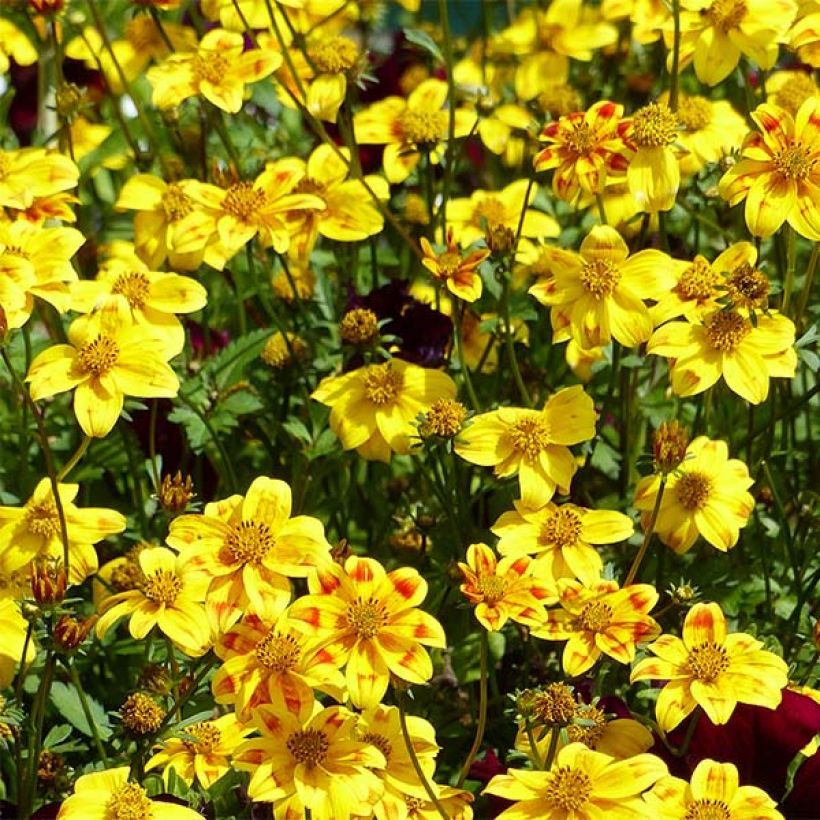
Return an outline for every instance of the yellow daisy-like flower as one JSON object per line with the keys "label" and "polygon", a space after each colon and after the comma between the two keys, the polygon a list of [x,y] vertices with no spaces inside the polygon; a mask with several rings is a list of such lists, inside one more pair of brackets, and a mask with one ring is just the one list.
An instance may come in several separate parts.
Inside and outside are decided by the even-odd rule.
{"label": "yellow daisy-like flower", "polygon": [[528,510],[516,504],[516,510],[502,513],[490,530],[499,537],[498,552],[506,556],[534,555],[544,567],[546,577],[556,580],[567,577],[580,579],[587,586],[601,578],[603,563],[593,544],[610,544],[620,542],[630,537],[634,531],[632,520],[624,514],[606,510],[591,510],[571,504],[557,505],[550,503],[538,510]]}
{"label": "yellow daisy-like flower", "polygon": [[571,579],[558,580],[560,609],[548,611],[546,623],[532,631],[533,636],[547,640],[567,641],[562,658],[563,669],[568,676],[577,677],[593,667],[603,653],[621,663],[627,664],[634,660],[637,644],[653,639],[660,634],[660,626],[648,613],[658,601],[658,592],[650,584],[633,584],[620,589],[615,581],[599,580],[587,587]]}
{"label": "yellow daisy-like flower", "polygon": [[520,166],[528,149],[529,130],[533,122],[533,115],[529,110],[518,104],[507,103],[496,106],[489,115],[480,118],[477,129],[479,135],[485,147],[493,153],[500,156],[504,165],[511,168]]}
{"label": "yellow daisy-like flower", "polygon": [[[13,572],[33,563],[37,558],[62,558],[64,550],[59,516],[49,477],[38,482],[31,496],[22,507],[0,507],[0,565],[4,572]],[[126,518],[118,512],[103,508],[79,508],[73,503],[79,491],[79,485],[58,483],[57,488],[65,517],[69,551],[69,583],[80,584],[87,576],[97,572],[98,560],[94,544],[109,536],[126,530]]]}
{"label": "yellow daisy-like flower", "polygon": [[230,713],[213,720],[202,721],[180,728],[179,733],[184,737],[173,737],[163,740],[157,752],[146,762],[146,772],[161,767],[166,781],[171,770],[190,787],[195,781],[204,789],[208,789],[228,772],[232,770],[231,757],[244,739],[253,729],[238,722],[236,714]]}
{"label": "yellow daisy-like flower", "polygon": [[129,617],[129,632],[134,639],[142,640],[155,626],[187,655],[200,656],[207,651],[211,644],[210,628],[203,603],[207,588],[207,580],[191,570],[177,554],[165,547],[151,547],[141,550],[138,559],[142,577],[137,588],[112,595],[101,602],[99,609],[101,614],[96,626],[97,635],[102,638],[115,622],[124,617]]}
{"label": "yellow daisy-like flower", "polygon": [[244,51],[243,35],[217,28],[209,31],[204,35],[195,53],[185,52],[170,54],[162,63],[149,69],[146,76],[153,89],[153,103],[160,109],[173,108],[189,97],[200,95],[217,107],[229,113],[236,113],[241,109],[246,85],[257,82],[273,73],[281,65],[282,55],[275,51],[256,48]]}
{"label": "yellow daisy-like flower", "polygon": [[641,799],[641,794],[667,773],[666,765],[654,755],[642,754],[623,760],[616,760],[611,756],[589,749],[581,743],[572,743],[559,750],[551,771],[537,771],[510,769],[504,774],[494,776],[483,792],[514,801],[514,805],[497,815],[500,820],[596,820],[603,817],[624,820],[645,816],[646,808]]}
{"label": "yellow daisy-like flower", "polygon": [[717,603],[699,603],[688,612],[683,628],[682,639],[671,635],[663,635],[647,647],[657,657],[641,660],[633,670],[629,681],[650,680],[667,681],[656,702],[656,716],[659,726],[667,733],[700,706],[713,724],[727,724],[738,702],[774,709],[780,704],[783,690],[788,681],[788,667],[780,657],[762,648],[762,642],[744,633],[728,633],[726,618]]}
{"label": "yellow daisy-like flower", "polygon": [[108,434],[117,422],[126,395],[144,398],[173,398],[179,390],[179,379],[166,362],[170,356],[164,339],[144,325],[133,324],[128,307],[122,300],[106,305],[96,313],[76,319],[68,329],[68,344],[55,345],[40,353],[32,363],[26,379],[30,384],[30,394],[35,401],[74,389],[74,412],[81,428],[87,436],[102,437]]}
{"label": "yellow daisy-like flower", "polygon": [[801,61],[816,69],[820,67],[820,9],[815,2],[802,0],[799,7],[797,17],[789,33],[789,45],[797,54]]}
{"label": "yellow daisy-like flower", "polygon": [[456,397],[456,387],[451,378],[442,371],[426,368],[397,359],[393,359],[385,363],[369,365],[341,375],[325,377],[311,396],[315,400],[331,407],[330,426],[341,442],[344,449],[356,449],[363,458],[388,462],[392,453],[408,454],[417,431],[414,423],[419,413],[425,412],[439,399]]}
{"label": "yellow daisy-like flower", "polygon": [[[713,547],[725,552],[737,543],[740,529],[745,526],[754,508],[754,498],[748,491],[753,482],[745,462],[728,458],[728,448],[725,442],[712,440],[702,435],[692,441],[687,448],[685,457],[677,469],[668,476],[664,494],[655,524],[655,532],[662,541],[680,554],[687,552],[701,534]],[[642,511],[643,525],[647,526],[660,486],[660,477],[656,475],[643,478],[638,482],[635,493],[635,506]]]}
{"label": "yellow daisy-like flower", "polygon": [[[0,602],[0,688],[4,689],[12,683],[17,664],[21,663],[28,664],[34,660],[36,652],[33,640],[25,641],[30,623],[21,615],[19,603],[11,597],[1,597]],[[23,657],[24,646],[26,649],[25,657]]]}
{"label": "yellow daisy-like flower", "polygon": [[583,242],[578,253],[565,251],[551,260],[551,275],[530,287],[529,292],[542,304],[550,306],[554,337],[567,338],[567,331],[581,348],[588,349],[605,345],[613,339],[628,347],[635,346],[650,339],[653,325],[644,299],[657,299],[674,285],[674,264],[669,256],[656,249],[646,249],[630,256],[627,245],[615,229],[605,225],[594,226]]}
{"label": "yellow daisy-like flower", "polygon": [[357,715],[340,706],[321,708],[320,703],[305,705],[296,713],[289,711],[280,697],[273,705],[263,705],[255,711],[253,724],[262,737],[247,740],[236,751],[233,764],[238,770],[250,771],[249,794],[254,801],[275,803],[278,817],[303,817],[307,808],[315,820],[348,820],[355,816],[369,816],[385,789],[376,771],[385,767],[385,757],[377,747],[358,738],[356,733]]}
{"label": "yellow daisy-like flower", "polygon": [[[396,96],[390,96],[355,114],[354,119],[355,140],[359,144],[385,144],[383,160],[385,174],[389,182],[395,184],[403,182],[418,165],[422,151],[429,152],[431,162],[439,163],[443,153],[440,144],[447,140],[449,128],[449,112],[444,108],[448,95],[447,83],[438,79],[430,79],[423,82],[411,92],[407,99]],[[468,136],[477,121],[477,115],[465,108],[457,108],[455,112],[455,138]]]}
{"label": "yellow daisy-like flower", "polygon": [[248,610],[265,618],[270,613],[278,613],[291,597],[289,577],[306,577],[311,567],[326,564],[330,559],[330,546],[325,537],[323,524],[313,517],[302,515],[291,518],[292,499],[290,486],[280,480],[260,476],[252,482],[245,496],[235,495],[221,501],[207,504],[202,514],[181,515],[172,521],[167,539],[169,546],[180,551],[187,568],[201,573],[210,581],[206,605],[213,624],[224,632]]}
{"label": "yellow daisy-like flower", "polygon": [[543,568],[526,556],[507,557],[499,561],[494,553],[485,543],[469,545],[467,552],[467,563],[459,562],[458,566],[464,578],[459,590],[475,606],[474,613],[480,624],[488,631],[498,631],[510,620],[529,626],[539,626],[546,616],[544,605],[557,602],[557,592],[549,578],[543,572]]}
{"label": "yellow daisy-like flower", "polygon": [[[767,101],[785,110],[794,117],[805,100],[812,96],[820,96],[820,88],[812,72],[788,69],[773,72],[766,80],[765,85]],[[820,25],[820,10],[817,15],[817,21]]]}
{"label": "yellow daisy-like flower", "polygon": [[128,817],[156,820],[202,820],[199,812],[184,806],[168,802],[152,800],[142,786],[129,781],[129,766],[90,773],[80,776],[74,786],[74,793],[62,802],[57,815],[58,820],[109,820]]}
{"label": "yellow daisy-like flower", "polygon": [[482,249],[472,251],[465,256],[453,236],[452,229],[448,229],[447,244],[445,252],[437,253],[427,239],[422,237],[420,242],[424,257],[421,262],[436,280],[444,282],[449,292],[467,302],[473,302],[480,298],[483,288],[482,280],[477,268],[490,254],[490,250]]}
{"label": "yellow daisy-like flower", "polygon": [[76,187],[79,177],[79,170],[76,164],[63,155],[40,148],[26,148],[7,151],[0,150],[0,206],[17,210],[24,210],[32,206],[36,199],[47,197]]}
{"label": "yellow daisy-like flower", "polygon": [[346,679],[352,704],[361,708],[372,707],[382,699],[387,691],[391,675],[412,684],[424,684],[433,674],[432,662],[423,645],[443,648],[446,644],[445,633],[437,620],[419,608],[427,593],[427,583],[414,568],[400,568],[389,573],[374,559],[350,556],[343,566],[332,564],[313,573],[308,580],[310,594],[297,599],[289,610],[290,618],[315,637],[346,667]]}
{"label": "yellow daisy-like flower", "polygon": [[[474,800],[472,793],[463,789],[458,789],[444,785],[436,784],[438,791],[438,801],[450,820],[472,820],[473,814],[471,804]],[[439,820],[441,814],[438,807],[427,797],[405,796],[405,802],[406,820]]]}
{"label": "yellow daisy-like flower", "polygon": [[690,782],[671,776],[662,777],[644,797],[653,817],[659,820],[680,820],[684,818],[718,817],[727,820],[742,820],[749,817],[758,820],[784,820],[783,816],[776,808],[776,804],[763,789],[751,785],[740,786],[737,768],[731,763],[723,763],[708,759],[700,761],[691,776]]}
{"label": "yellow daisy-like flower", "polygon": [[36,63],[38,58],[37,50],[22,31],[8,19],[0,17],[0,76],[5,76],[9,70],[11,58],[17,65],[26,66]]}
{"label": "yellow daisy-like flower", "polygon": [[690,176],[696,174],[708,163],[716,163],[733,152],[742,142],[748,129],[745,119],[739,114],[728,100],[710,100],[706,97],[682,95],[679,100],[676,114],[681,127],[676,141],[688,151],[679,160],[681,172]]}
{"label": "yellow daisy-like flower", "polygon": [[792,378],[798,361],[794,348],[795,328],[792,320],[773,311],[768,315],[755,315],[756,324],[746,315],[733,308],[715,310],[705,314],[700,325],[677,321],[669,322],[654,332],[647,345],[647,353],[666,357],[669,361],[672,390],[679,396],[691,396],[703,392],[723,377],[729,389],[752,404],[759,404],[767,399],[770,377]]}
{"label": "yellow daisy-like flower", "polygon": [[785,221],[799,234],[815,241],[820,240],[820,97],[810,96],[802,104],[794,117],[786,111],[772,104],[762,104],[750,115],[761,131],[749,133],[743,146],[740,161],[726,172],[718,184],[720,195],[733,206],[745,199],[745,216],[747,227],[753,235],[766,238],[774,234]]}
{"label": "yellow daisy-like flower", "polygon": [[495,476],[505,478],[518,474],[522,506],[528,509],[537,509],[549,503],[556,491],[567,494],[578,465],[568,446],[594,438],[596,417],[592,399],[577,385],[560,390],[548,399],[543,409],[503,408],[474,417],[455,442],[455,452],[470,463],[494,467]]}

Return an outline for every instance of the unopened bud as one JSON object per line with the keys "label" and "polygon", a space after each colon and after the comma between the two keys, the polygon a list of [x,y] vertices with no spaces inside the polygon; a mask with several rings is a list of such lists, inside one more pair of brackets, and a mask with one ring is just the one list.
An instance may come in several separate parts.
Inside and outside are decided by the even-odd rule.
{"label": "unopened bud", "polygon": [[67,583],[66,573],[60,560],[48,558],[32,563],[30,573],[32,595],[35,601],[41,605],[51,606],[60,603],[64,599]]}
{"label": "unopened bud", "polygon": [[663,422],[655,431],[653,435],[653,455],[656,469],[664,475],[674,472],[684,460],[689,442],[688,430],[675,420],[668,422]]}
{"label": "unopened bud", "polygon": [[83,100],[83,91],[75,83],[63,83],[57,90],[55,96],[55,104],[57,113],[60,119],[71,121],[78,113]]}
{"label": "unopened bud", "polygon": [[487,226],[485,234],[485,241],[491,253],[497,255],[509,252],[515,246],[516,235],[514,231],[505,225],[497,224],[491,224]]}
{"label": "unopened bud", "polygon": [[372,345],[379,337],[378,317],[372,310],[364,308],[356,308],[345,313],[340,322],[340,332],[342,341],[353,346],[362,347]]}
{"label": "unopened bud", "polygon": [[160,705],[145,693],[137,692],[128,696],[120,708],[120,715],[123,726],[130,735],[139,737],[155,733],[160,727],[165,716],[165,712]]}
{"label": "unopened bud", "polygon": [[193,483],[190,475],[185,475],[184,481],[180,470],[178,470],[172,479],[169,475],[163,477],[159,493],[159,500],[162,507],[168,512],[177,513],[184,511],[190,501],[196,495],[193,489]]}
{"label": "unopened bud", "polygon": [[85,641],[97,619],[96,616],[82,620],[78,620],[67,614],[63,614],[56,623],[53,635],[56,645],[66,651],[74,650]]}

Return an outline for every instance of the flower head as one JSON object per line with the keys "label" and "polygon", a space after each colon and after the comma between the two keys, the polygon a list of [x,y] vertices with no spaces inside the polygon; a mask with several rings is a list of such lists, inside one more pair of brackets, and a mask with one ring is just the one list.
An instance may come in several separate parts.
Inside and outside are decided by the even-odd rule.
{"label": "flower head", "polygon": [[452,229],[449,229],[446,250],[437,253],[427,239],[422,237],[420,241],[424,256],[422,263],[426,269],[430,271],[434,279],[444,282],[447,288],[451,293],[467,302],[476,301],[481,295],[483,287],[481,278],[477,268],[491,253],[486,249],[472,251],[465,256],[453,238]]}

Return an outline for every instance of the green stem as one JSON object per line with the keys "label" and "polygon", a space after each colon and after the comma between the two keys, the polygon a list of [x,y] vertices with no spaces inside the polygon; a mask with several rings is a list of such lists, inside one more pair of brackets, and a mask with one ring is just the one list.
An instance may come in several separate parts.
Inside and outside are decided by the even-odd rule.
{"label": "green stem", "polygon": [[456,347],[466,390],[472,407],[475,412],[481,412],[481,406],[473,385],[468,366],[465,359],[463,342],[462,321],[463,312],[466,307],[458,300],[453,300],[453,308],[452,312],[454,324],[454,330],[456,343]]}
{"label": "green stem", "polygon": [[101,760],[107,769],[109,764],[107,756],[101,740],[96,721],[92,713],[83,687],[75,666],[70,658],[65,664],[70,676],[72,683],[76,689],[83,713],[90,728],[96,749]]}
{"label": "green stem", "polygon": [[672,6],[674,26],[672,60],[669,100],[669,108],[674,112],[678,110],[679,93],[680,53],[681,32],[680,19],[680,0],[672,0]]}
{"label": "green stem", "polygon": [[603,197],[599,192],[596,196],[596,202],[599,213],[599,217],[602,225],[606,225],[608,224]]}
{"label": "green stem", "polygon": [[161,483],[160,474],[157,462],[156,443],[156,433],[158,410],[158,402],[155,398],[152,402],[149,423],[149,455],[154,486],[154,492],[160,493]]}
{"label": "green stem", "polygon": [[820,242],[814,242],[811,256],[804,280],[794,319],[797,329],[798,335],[802,330],[803,319],[813,286],[814,279],[820,259]]}
{"label": "green stem", "polygon": [[688,751],[697,726],[703,713],[702,709],[696,706],[696,710],[693,714],[687,727],[686,733],[681,746],[674,750],[673,753],[676,757],[684,757]]}
{"label": "green stem", "polygon": [[556,726],[553,726],[550,732],[550,741],[544,767],[547,771],[551,770],[557,751],[558,744],[560,736],[560,728]]}
{"label": "green stem", "polygon": [[786,226],[787,240],[787,263],[780,312],[784,315],[788,315],[794,283],[796,263],[796,231],[789,225]]}
{"label": "green stem", "polygon": [[544,763],[538,751],[537,743],[535,739],[530,719],[528,717],[525,722],[525,729],[530,748],[532,761],[538,770],[542,770],[545,768]]}
{"label": "green stem", "polygon": [[473,742],[458,779],[457,788],[461,788],[465,781],[482,743],[487,722],[488,692],[488,639],[487,632],[482,629],[480,636],[480,668],[479,691],[479,710],[477,727]]}
{"label": "green stem", "polygon": [[445,156],[445,171],[442,192],[442,200],[439,213],[434,219],[431,209],[431,222],[435,225],[436,219],[440,218],[442,234],[446,234],[446,208],[449,197],[450,189],[454,173],[455,125],[455,84],[453,70],[453,54],[449,15],[449,0],[439,0],[439,13],[442,30],[442,40],[444,52],[446,71],[448,107],[448,139]]}
{"label": "green stem", "polygon": [[85,435],[77,449],[66,463],[62,467],[57,476],[57,481],[59,482],[64,480],[82,458],[87,450],[93,437]]}
{"label": "green stem", "polygon": [[521,399],[528,408],[534,405],[521,375],[515,352],[512,327],[509,308],[509,276],[503,275],[501,303],[505,346],[515,382]]}
{"label": "green stem", "polygon": [[645,532],[643,541],[627,574],[623,587],[630,585],[634,580],[648,549],[657,520],[666,486],[667,478],[665,474],[660,477],[660,483],[654,506]]}

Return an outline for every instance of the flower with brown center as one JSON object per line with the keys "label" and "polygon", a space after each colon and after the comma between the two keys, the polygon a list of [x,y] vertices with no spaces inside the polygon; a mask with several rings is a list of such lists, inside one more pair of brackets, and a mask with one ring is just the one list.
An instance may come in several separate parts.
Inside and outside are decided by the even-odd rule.
{"label": "flower with brown center", "polygon": [[444,282],[449,292],[467,302],[474,302],[480,297],[483,289],[482,280],[478,270],[479,265],[490,255],[490,251],[486,249],[472,251],[465,255],[453,237],[452,227],[448,232],[446,249],[438,253],[426,238],[422,237],[420,242],[424,257],[421,262],[437,281]]}
{"label": "flower with brown center", "polygon": [[275,370],[283,370],[306,356],[308,352],[307,346],[301,337],[289,331],[282,332],[278,330],[268,338],[262,351],[260,357],[264,363]]}
{"label": "flower with brown center", "polygon": [[422,438],[436,437],[452,439],[461,431],[467,415],[467,409],[459,402],[453,399],[445,398],[438,400],[431,406],[419,427],[419,431]]}
{"label": "flower with brown center", "polygon": [[380,332],[378,316],[371,310],[366,308],[356,308],[345,313],[340,322],[339,326],[341,338],[344,343],[356,346],[367,347],[378,341]]}
{"label": "flower with brown center", "polygon": [[158,703],[150,696],[140,692],[129,694],[120,708],[120,717],[124,728],[131,736],[140,737],[156,733],[161,725],[166,713]]}

